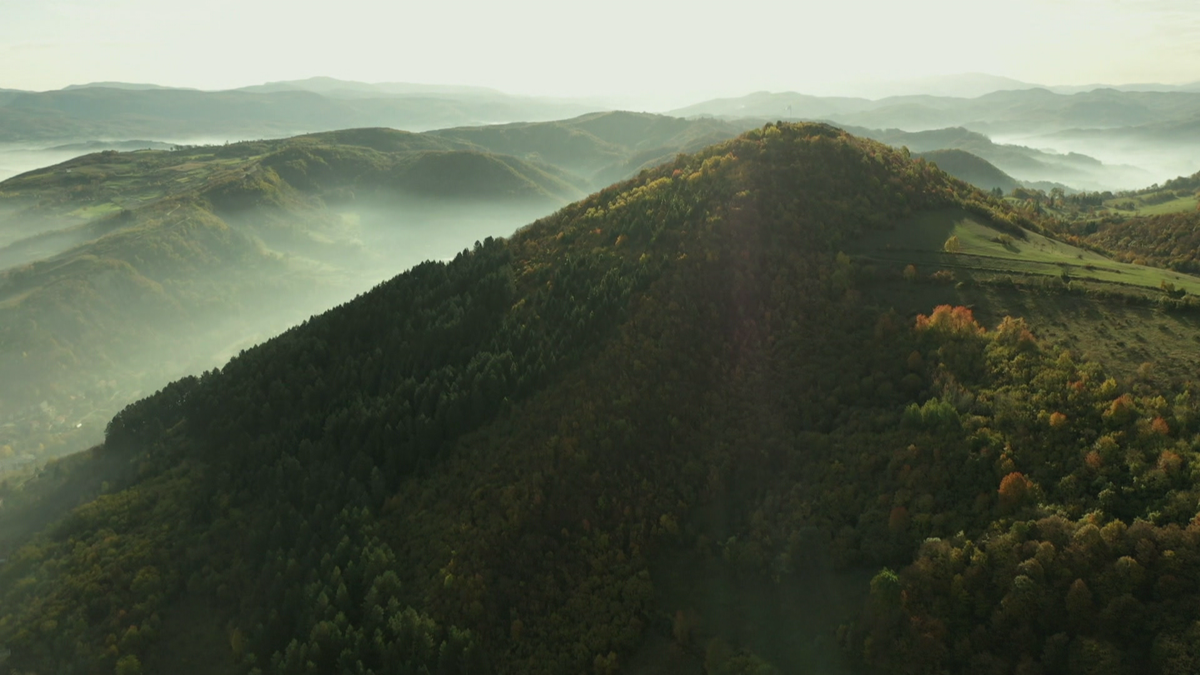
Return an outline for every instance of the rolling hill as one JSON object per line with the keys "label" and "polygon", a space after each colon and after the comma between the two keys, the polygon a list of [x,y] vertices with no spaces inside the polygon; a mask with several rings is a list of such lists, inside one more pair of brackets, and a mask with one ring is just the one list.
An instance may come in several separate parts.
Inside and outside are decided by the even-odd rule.
{"label": "rolling hill", "polygon": [[[426,263],[199,376],[187,377],[125,409],[109,423],[104,444],[6,492],[0,533],[33,515],[53,523],[11,554],[0,568],[0,666],[15,672],[301,673],[823,672],[1070,672],[1190,672],[1200,663],[1190,645],[1198,614],[1200,544],[1194,464],[1200,411],[1186,380],[1196,367],[1195,299],[1164,295],[1147,267],[1127,284],[1104,279],[1131,269],[1041,235],[1042,226],[924,162],[826,125],[772,124],[638,175],[540,219],[506,239],[486,239],[448,262]],[[1073,260],[1087,281],[1048,271]]]}
{"label": "rolling hill", "polygon": [[415,131],[459,125],[557,119],[594,110],[594,106],[476,91],[418,91],[411,93],[377,93],[347,98],[300,87],[267,88],[262,91],[235,90],[214,92],[180,89],[135,89],[97,86],[43,92],[17,92],[0,96],[0,142],[67,142],[151,137],[164,140],[233,139],[275,137],[353,127],[387,126]]}
{"label": "rolling hill", "polygon": [[941,169],[953,176],[984,190],[998,189],[1005,193],[1010,192],[1022,184],[982,158],[963,150],[953,149],[941,149],[916,153],[915,156],[934,163]]}
{"label": "rolling hill", "polygon": [[120,407],[184,373],[220,363],[236,351],[338,303],[415,263],[454,255],[462,242],[505,233],[583,194],[575,179],[555,169],[393,130],[365,129],[274,141],[188,148],[171,151],[101,152],[0,182],[0,377],[12,384],[0,396],[0,470],[34,463],[98,440],[104,421]]}

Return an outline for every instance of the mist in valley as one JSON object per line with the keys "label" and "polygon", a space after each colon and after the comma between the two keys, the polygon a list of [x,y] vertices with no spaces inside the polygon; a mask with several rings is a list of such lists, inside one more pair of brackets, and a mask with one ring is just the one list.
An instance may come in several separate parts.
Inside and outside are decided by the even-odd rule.
{"label": "mist in valley", "polygon": [[63,162],[88,153],[91,150],[56,150],[51,146],[34,146],[22,144],[0,144],[0,181],[4,180],[31,170]]}
{"label": "mist in valley", "polygon": [[[99,271],[88,268],[76,276],[72,271],[96,263],[98,249],[122,232],[105,237],[95,221],[59,229],[48,223],[47,233],[0,245],[0,375],[5,385],[0,393],[0,474],[30,466],[100,443],[107,421],[124,406],[150,394],[179,377],[221,367],[234,356],[425,261],[446,261],[487,237],[502,237],[554,210],[552,204],[473,200],[458,202],[391,198],[361,200],[332,206],[309,218],[304,230],[282,230],[270,221],[279,217],[251,209],[226,219],[230,228],[245,235],[244,248],[231,260],[213,259],[211,266],[133,275],[116,263]],[[12,222],[12,210],[0,213],[0,222]]]}
{"label": "mist in valley", "polygon": [[[1097,181],[1083,181],[1077,188],[1097,190],[1136,190],[1179,177],[1192,175],[1200,171],[1200,141],[1184,135],[1170,141],[1130,137],[1123,131],[1095,131],[1088,133],[1075,131],[1044,135],[1005,135],[994,138],[994,142],[1021,145],[1063,153],[1077,153],[1100,160],[1105,165],[1097,170]],[[1063,176],[1062,182],[1072,186],[1071,176]]]}
{"label": "mist in valley", "polygon": [[51,166],[93,153],[108,150],[113,150],[125,152],[146,149],[164,150],[179,145],[208,145],[247,140],[241,137],[220,138],[206,137],[194,137],[181,140],[98,140],[90,138],[62,138],[34,143],[0,143],[0,182],[29,171]]}

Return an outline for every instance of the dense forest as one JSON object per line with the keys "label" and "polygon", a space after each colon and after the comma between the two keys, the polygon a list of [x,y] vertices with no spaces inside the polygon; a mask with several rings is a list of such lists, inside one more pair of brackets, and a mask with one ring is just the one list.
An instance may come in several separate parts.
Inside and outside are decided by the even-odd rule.
{"label": "dense forest", "polygon": [[1086,240],[1097,245],[1116,252],[1126,259],[1173,269],[1192,274],[1200,274],[1200,212],[1193,211],[1119,220],[1103,224]]}
{"label": "dense forest", "polygon": [[[847,255],[859,240],[912,226],[923,215],[956,208],[976,214],[1010,239],[1035,225],[1003,201],[887,146],[822,125],[773,124],[639,174],[502,238],[479,241],[448,262],[427,262],[199,376],[179,380],[113,417],[101,447],[48,467],[18,490],[1,485],[0,537],[12,518],[61,513],[36,535],[13,535],[6,543],[23,543],[0,566],[0,669],[13,673],[631,673],[655,642],[668,644],[648,672],[759,674],[807,670],[720,632],[721,618],[663,604],[659,560],[704,561],[782,589],[814,571],[823,555],[838,569],[870,570],[860,608],[833,637],[849,668],[865,672],[1094,673],[1186,673],[1200,670],[1200,524],[1195,470],[1200,409],[1183,372],[1120,377],[1063,344],[1039,338],[1053,302],[1085,303],[1095,313],[1125,298],[1073,293],[1069,283],[976,283],[949,270],[883,264]],[[1186,305],[1162,325],[1186,345]],[[1028,298],[1028,316],[1003,315]]]}

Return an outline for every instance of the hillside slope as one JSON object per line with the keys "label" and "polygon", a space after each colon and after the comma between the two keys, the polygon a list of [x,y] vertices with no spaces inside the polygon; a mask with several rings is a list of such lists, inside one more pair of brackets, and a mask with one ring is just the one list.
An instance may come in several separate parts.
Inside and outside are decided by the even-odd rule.
{"label": "hillside slope", "polygon": [[[973,294],[982,303],[1068,296],[942,282],[858,262],[838,251],[947,209],[970,208],[1010,221],[1003,205],[894,150],[822,125],[770,125],[595,194],[502,240],[487,239],[449,263],[427,263],[234,359],[225,368],[178,381],[113,418],[104,445],[66,470],[111,481],[99,496],[48,529],[0,567],[0,634],[13,672],[106,672],[613,673],[638,663],[647,672],[799,673],[818,662],[839,664],[832,636],[781,624],[756,638],[734,628],[736,614],[700,616],[694,599],[666,594],[658,560],[729,570],[730,578],[759,579],[780,598],[801,578],[821,578],[823,554],[843,569],[914,565],[862,582],[863,613],[840,634],[853,659],[890,672],[1065,670],[1065,663],[1154,663],[1155,672],[1184,672],[1197,664],[1185,641],[1196,613],[1197,489],[1190,476],[1200,409],[1182,387],[1143,378],[1134,389],[1108,378],[1103,367],[1036,340],[1024,320],[1008,318],[986,332],[965,307],[942,306],[914,319],[887,306]],[[696,577],[690,595],[707,593],[707,580]],[[1147,622],[1116,621],[1134,611]]]}
{"label": "hillside slope", "polygon": [[583,194],[572,178],[554,169],[393,130],[367,129],[291,139],[164,151],[98,153],[0,182],[0,377],[11,384],[0,396],[0,472],[98,441],[104,421],[130,401],[187,372],[216,365],[241,349],[335,304],[422,260],[452,256],[463,242],[505,233]]}
{"label": "hillside slope", "polygon": [[581,176],[597,189],[629,177],[640,170],[669,160],[681,152],[692,152],[729,138],[758,124],[749,121],[688,120],[660,115],[616,111],[590,114],[556,122],[526,123],[469,128],[459,128],[428,132],[432,137],[469,143],[487,150],[552,164]]}
{"label": "hillside slope", "polygon": [[916,153],[917,157],[933,162],[942,170],[957,178],[984,190],[1000,189],[1005,194],[1021,186],[1018,181],[982,158],[963,150],[953,149],[941,149]]}

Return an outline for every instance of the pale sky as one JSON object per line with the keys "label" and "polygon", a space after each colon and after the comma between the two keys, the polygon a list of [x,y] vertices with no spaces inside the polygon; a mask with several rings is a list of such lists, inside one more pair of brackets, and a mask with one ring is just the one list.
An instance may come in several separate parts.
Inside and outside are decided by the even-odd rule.
{"label": "pale sky", "polygon": [[320,75],[371,82],[395,81],[489,86],[510,92],[566,96],[737,95],[764,89],[830,94],[847,82],[917,78],[980,71],[1043,84],[1185,83],[1200,80],[1200,1],[1187,0],[869,0],[698,2],[694,0],[608,0],[584,3],[567,0],[431,0],[427,2],[352,0],[318,3],[287,0],[0,0],[0,88],[46,90],[77,83],[111,80],[216,89]]}

